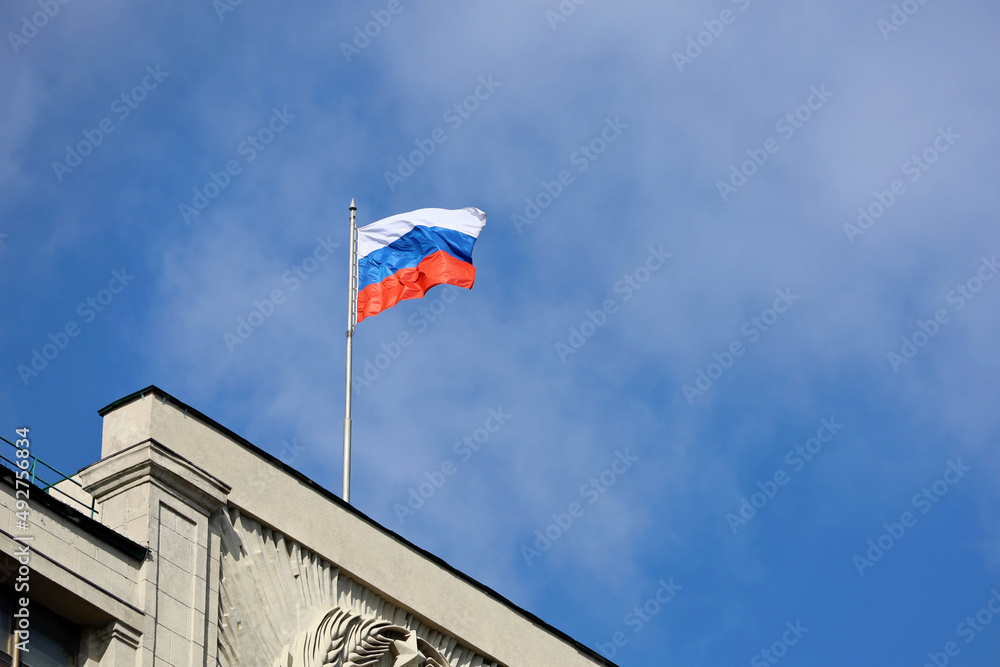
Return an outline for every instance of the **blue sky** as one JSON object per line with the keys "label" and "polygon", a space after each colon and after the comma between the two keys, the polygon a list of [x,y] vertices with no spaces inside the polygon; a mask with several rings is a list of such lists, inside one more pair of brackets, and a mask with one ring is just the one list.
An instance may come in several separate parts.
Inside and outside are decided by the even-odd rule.
{"label": "blue sky", "polygon": [[[1000,581],[998,362],[997,116],[1000,9],[987,2],[695,3],[662,2],[302,3],[280,8],[259,3],[18,2],[0,9],[5,44],[0,50],[0,259],[5,315],[0,331],[0,429],[30,426],[37,455],[73,472],[99,453],[100,406],[154,383],[335,491],[340,489],[348,206],[356,198],[359,224],[422,207],[479,207],[490,216],[473,254],[479,272],[474,290],[438,288],[359,325],[354,369],[372,380],[355,392],[353,502],[359,509],[622,665],[922,665],[943,654],[954,665],[996,664],[1000,626],[987,606]],[[232,344],[242,318],[260,324]]]}

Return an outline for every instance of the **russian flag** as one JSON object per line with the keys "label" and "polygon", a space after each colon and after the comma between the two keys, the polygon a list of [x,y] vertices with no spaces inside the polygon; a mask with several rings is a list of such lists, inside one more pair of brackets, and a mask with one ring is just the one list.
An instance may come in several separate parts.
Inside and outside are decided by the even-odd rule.
{"label": "russian flag", "polygon": [[477,208],[453,210],[427,208],[386,218],[358,229],[358,277],[357,322],[386,310],[403,300],[423,297],[430,288],[443,283],[468,288],[473,286],[476,272],[472,262],[473,247],[486,221],[486,214]]}

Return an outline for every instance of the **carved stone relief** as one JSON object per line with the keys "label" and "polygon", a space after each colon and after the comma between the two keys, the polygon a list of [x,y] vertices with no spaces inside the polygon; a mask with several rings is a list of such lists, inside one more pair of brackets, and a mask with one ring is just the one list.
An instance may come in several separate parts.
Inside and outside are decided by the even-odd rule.
{"label": "carved stone relief", "polygon": [[213,525],[222,537],[219,636],[219,666],[227,667],[504,667],[474,652],[453,637],[427,626],[418,616],[383,599],[380,594],[340,573],[337,567],[292,540],[232,508],[224,508],[213,516]]}
{"label": "carved stone relief", "polygon": [[424,640],[418,638],[414,632],[371,617],[365,617],[338,609],[331,610],[298,635],[291,645],[284,648],[282,654],[275,661],[273,667],[451,667],[442,655]]}

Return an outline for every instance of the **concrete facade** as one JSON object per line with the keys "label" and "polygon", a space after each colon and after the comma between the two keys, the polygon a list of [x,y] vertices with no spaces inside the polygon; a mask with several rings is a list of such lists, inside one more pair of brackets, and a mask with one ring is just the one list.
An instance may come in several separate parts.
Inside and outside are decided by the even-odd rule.
{"label": "concrete facade", "polygon": [[[67,481],[56,487],[87,505],[96,500],[95,521],[68,508],[50,495],[32,493],[32,598],[80,628],[78,666],[148,666],[239,665],[270,667],[562,667],[611,664],[600,656],[378,524],[300,474],[197,411],[152,386],[100,410],[104,420],[101,459],[75,476],[82,488]],[[5,563],[16,565],[14,474],[7,471],[0,484],[0,551]]]}

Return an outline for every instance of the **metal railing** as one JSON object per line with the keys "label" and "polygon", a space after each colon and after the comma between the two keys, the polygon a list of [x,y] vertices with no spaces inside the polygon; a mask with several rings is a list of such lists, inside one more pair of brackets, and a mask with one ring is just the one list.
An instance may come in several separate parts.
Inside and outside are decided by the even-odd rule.
{"label": "metal railing", "polygon": [[[53,490],[73,503],[89,511],[89,515],[92,520],[97,512],[94,499],[91,498],[90,506],[60,489],[54,486],[63,481],[68,481],[83,489],[82,484],[76,480],[55,468],[32,454],[28,454],[30,465],[28,469],[29,481],[50,495]],[[23,470],[15,461],[8,458],[4,455],[5,450],[0,447],[0,460],[16,472]],[[54,481],[44,479],[38,470],[41,465],[51,471],[59,478]],[[16,451],[19,449],[16,445],[5,437],[0,436],[1,440]],[[47,472],[46,477],[52,477]]]}

